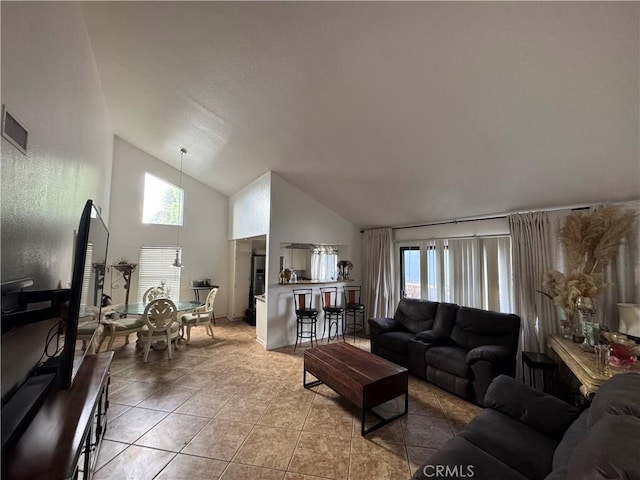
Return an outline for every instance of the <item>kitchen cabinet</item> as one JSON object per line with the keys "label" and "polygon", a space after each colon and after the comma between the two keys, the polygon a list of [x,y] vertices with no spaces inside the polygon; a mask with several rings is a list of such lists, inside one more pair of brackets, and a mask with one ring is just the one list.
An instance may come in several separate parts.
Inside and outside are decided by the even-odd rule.
{"label": "kitchen cabinet", "polygon": [[291,269],[298,271],[302,271],[307,270],[307,260],[309,256],[309,252],[307,250],[299,249],[292,249],[291,262]]}

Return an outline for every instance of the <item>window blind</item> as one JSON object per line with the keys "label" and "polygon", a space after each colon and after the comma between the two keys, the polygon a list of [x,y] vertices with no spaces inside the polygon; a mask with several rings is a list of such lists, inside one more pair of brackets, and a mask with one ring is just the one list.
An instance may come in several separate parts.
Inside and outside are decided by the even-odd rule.
{"label": "window blind", "polygon": [[[149,288],[161,286],[164,281],[165,292],[169,292],[168,297],[175,300],[180,298],[180,282],[181,268],[172,266],[176,253],[176,247],[154,247],[142,246],[140,250],[138,294],[137,301],[142,303],[142,298],[144,294]],[[178,248],[180,256],[181,257],[181,248]]]}
{"label": "window blind", "polygon": [[93,248],[93,244],[88,244],[86,252],[81,293],[81,307],[85,307],[90,304],[89,299],[89,294],[92,264]]}

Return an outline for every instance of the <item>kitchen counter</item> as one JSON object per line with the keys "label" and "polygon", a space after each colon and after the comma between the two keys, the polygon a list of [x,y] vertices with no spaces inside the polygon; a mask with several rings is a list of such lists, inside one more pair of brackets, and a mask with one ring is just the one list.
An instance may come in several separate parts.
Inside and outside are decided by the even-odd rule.
{"label": "kitchen counter", "polygon": [[348,282],[352,282],[355,280],[350,279],[346,280],[299,280],[295,282],[283,283],[277,283],[272,285],[286,286],[305,285],[311,285],[332,284],[336,284]]}

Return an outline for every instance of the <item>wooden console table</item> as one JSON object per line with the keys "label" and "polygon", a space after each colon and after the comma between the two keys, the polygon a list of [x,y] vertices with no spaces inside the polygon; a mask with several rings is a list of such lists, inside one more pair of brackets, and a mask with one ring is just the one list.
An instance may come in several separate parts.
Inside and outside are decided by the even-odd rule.
{"label": "wooden console table", "polygon": [[113,351],[99,354],[86,356],[79,369],[69,390],[50,390],[40,409],[16,444],[3,456],[2,477],[7,480],[34,480],[91,479],[107,423],[109,369],[113,356]]}
{"label": "wooden console table", "polygon": [[577,378],[581,384],[580,391],[584,397],[589,398],[597,391],[600,386],[612,376],[616,374],[633,372],[640,373],[640,367],[637,363],[627,369],[617,368],[609,366],[603,371],[598,371],[595,362],[595,354],[591,352],[586,352],[581,349],[580,345],[570,340],[557,335],[548,336],[547,344],[549,348],[555,352],[562,361]]}

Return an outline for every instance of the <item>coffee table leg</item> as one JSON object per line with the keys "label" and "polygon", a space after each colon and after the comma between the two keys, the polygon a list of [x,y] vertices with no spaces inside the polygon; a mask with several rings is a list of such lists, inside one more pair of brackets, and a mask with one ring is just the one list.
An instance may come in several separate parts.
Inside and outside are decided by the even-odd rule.
{"label": "coffee table leg", "polygon": [[[380,428],[398,418],[407,414],[408,412],[408,391],[404,395],[404,400],[405,406],[404,411],[389,418],[385,418],[375,412],[371,409],[366,410],[362,408],[361,425],[361,435],[364,436]],[[365,428],[365,416],[367,411],[371,413],[379,419],[381,421],[366,430]]]}
{"label": "coffee table leg", "polygon": [[324,382],[317,380],[307,383],[306,379],[306,375],[307,373],[306,369],[303,369],[303,387],[308,389],[321,384]]}

